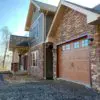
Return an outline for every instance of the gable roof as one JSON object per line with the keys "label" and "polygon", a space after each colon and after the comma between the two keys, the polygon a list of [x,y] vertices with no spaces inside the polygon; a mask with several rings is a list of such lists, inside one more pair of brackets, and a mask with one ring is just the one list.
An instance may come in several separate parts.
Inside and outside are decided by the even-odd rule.
{"label": "gable roof", "polygon": [[22,36],[10,35],[9,48],[11,50],[17,46],[17,44],[19,44],[25,41],[29,41],[31,39],[28,37]]}
{"label": "gable roof", "polygon": [[24,41],[23,41],[17,44],[16,45],[16,46],[25,47],[29,47],[29,45],[30,41],[28,40]]}
{"label": "gable roof", "polygon": [[100,15],[99,11],[93,8],[84,7],[74,3],[68,1],[62,0],[60,2],[57,10],[54,18],[52,24],[48,33],[48,35],[46,41],[48,41],[48,37],[53,34],[55,30],[56,30],[59,24],[62,17],[61,16],[66,8],[71,9],[72,9],[81,13],[87,16],[87,23],[90,23],[96,20],[98,20],[98,19],[100,16]]}
{"label": "gable roof", "polygon": [[25,28],[26,32],[27,30],[28,32],[31,25],[33,14],[35,9],[39,10],[37,11],[43,11],[41,12],[46,11],[49,13],[53,13],[53,15],[56,11],[56,7],[52,5],[40,2],[35,0],[31,0],[30,3],[27,17]]}

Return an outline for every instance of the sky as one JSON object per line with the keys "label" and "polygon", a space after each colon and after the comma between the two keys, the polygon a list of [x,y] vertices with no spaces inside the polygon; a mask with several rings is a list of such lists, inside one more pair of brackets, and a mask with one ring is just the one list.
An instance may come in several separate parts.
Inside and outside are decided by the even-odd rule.
{"label": "sky", "polygon": [[[26,20],[28,11],[29,5],[30,0],[0,0],[0,29],[5,26],[9,26],[8,27],[12,34],[18,35],[22,35],[22,36],[26,34],[27,32],[24,31],[25,25]],[[79,4],[85,6],[89,7],[93,7],[98,4],[100,3],[100,0],[68,0],[68,1]],[[50,4],[57,6],[59,2],[59,0],[37,0],[39,1]]]}
{"label": "sky", "polygon": [[0,29],[5,26],[8,26],[9,30],[13,33],[12,34],[20,35],[24,35],[25,32],[24,31],[25,24],[28,11],[29,5],[29,0],[0,0]]}

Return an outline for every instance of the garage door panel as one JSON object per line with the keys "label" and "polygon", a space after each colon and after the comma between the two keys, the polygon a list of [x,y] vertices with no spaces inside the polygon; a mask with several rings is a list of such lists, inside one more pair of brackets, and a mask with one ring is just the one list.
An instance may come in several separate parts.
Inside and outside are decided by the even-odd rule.
{"label": "garage door panel", "polygon": [[[80,82],[88,84],[90,84],[90,74],[89,70],[90,72],[89,65],[89,48],[87,47],[83,47],[85,48],[79,47],[81,48],[75,49],[73,46],[73,42],[71,42],[70,45],[71,45],[71,49],[67,50],[62,51],[64,50],[62,50],[63,45],[61,45],[60,46],[59,48],[58,46],[58,69],[59,73],[58,71],[59,75],[57,75],[61,78],[65,78],[66,79]],[[67,43],[65,44],[64,45],[69,44]],[[83,40],[78,40],[81,41]]]}

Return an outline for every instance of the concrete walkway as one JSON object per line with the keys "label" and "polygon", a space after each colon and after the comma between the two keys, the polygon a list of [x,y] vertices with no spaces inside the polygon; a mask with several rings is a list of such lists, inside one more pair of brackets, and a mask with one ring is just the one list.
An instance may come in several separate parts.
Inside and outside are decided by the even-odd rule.
{"label": "concrete walkway", "polygon": [[100,100],[100,94],[95,91],[93,91],[93,90],[80,85],[68,82],[62,81],[43,81],[39,82],[35,82],[25,83],[14,84],[10,84],[4,87],[0,88],[0,100]]}

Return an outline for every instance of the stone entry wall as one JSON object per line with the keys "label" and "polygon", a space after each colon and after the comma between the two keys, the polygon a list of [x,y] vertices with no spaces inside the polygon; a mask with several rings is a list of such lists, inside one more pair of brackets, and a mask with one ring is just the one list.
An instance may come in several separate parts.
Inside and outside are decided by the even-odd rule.
{"label": "stone entry wall", "polygon": [[[29,65],[28,71],[30,75],[31,75],[37,78],[42,79],[43,79],[43,70],[44,66],[43,68],[44,64],[43,53],[43,44],[39,44],[39,45],[31,47],[30,51],[29,56],[30,59],[28,60],[30,60]],[[37,66],[32,66],[32,57],[31,53],[35,51],[38,51],[38,57],[37,62]]]}
{"label": "stone entry wall", "polygon": [[91,47],[91,65],[92,79],[92,84],[93,88],[94,88],[100,91],[100,25],[97,25],[97,29],[95,30],[97,30],[95,35],[94,36],[94,42],[92,46]]}

